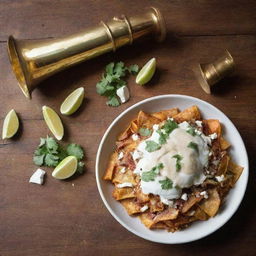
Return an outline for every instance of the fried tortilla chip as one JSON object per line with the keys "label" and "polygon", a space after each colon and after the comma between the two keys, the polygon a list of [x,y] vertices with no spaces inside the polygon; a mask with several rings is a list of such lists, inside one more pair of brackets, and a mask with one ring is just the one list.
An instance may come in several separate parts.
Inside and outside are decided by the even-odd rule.
{"label": "fried tortilla chip", "polygon": [[187,121],[195,120],[199,120],[201,119],[201,115],[199,110],[197,106],[193,106],[184,110],[178,114],[172,117],[176,120],[176,121],[180,123],[180,122]]}
{"label": "fried tortilla chip", "polygon": [[203,196],[201,196],[198,192],[197,195],[193,195],[189,197],[187,201],[186,200],[181,210],[182,213],[185,213],[191,209],[196,203],[200,202],[203,198]]}
{"label": "fried tortilla chip", "polygon": [[118,188],[116,186],[112,193],[113,196],[117,201],[129,198],[134,198],[135,196],[135,194],[133,188],[128,187],[126,188]]}
{"label": "fried tortilla chip", "polygon": [[147,227],[151,229],[153,227],[154,223],[153,219],[154,215],[148,212],[146,212],[141,214],[140,213],[139,217],[142,223]]}
{"label": "fried tortilla chip", "polygon": [[115,152],[111,155],[109,163],[103,178],[105,180],[112,180],[113,175],[115,167],[117,163],[117,159],[118,155],[117,152]]}
{"label": "fried tortilla chip", "polygon": [[114,173],[112,182],[115,183],[130,183],[134,185],[138,184],[137,183],[134,176],[133,172],[129,169],[127,169],[125,173],[120,172],[120,168],[118,171],[117,169]]}
{"label": "fried tortilla chip", "polygon": [[155,216],[153,220],[154,220],[154,224],[162,221],[166,221],[176,219],[179,213],[179,210],[178,210],[174,208],[167,208],[167,209],[160,213]]}
{"label": "fried tortilla chip", "polygon": [[205,212],[205,211],[200,208],[200,206],[196,208],[194,215],[195,218],[199,220],[203,220],[204,221],[208,219],[209,217]]}
{"label": "fried tortilla chip", "polygon": [[178,108],[171,108],[173,109],[165,110],[151,114],[151,116],[155,117],[162,121],[166,120],[168,117],[172,117],[178,114],[179,113]]}
{"label": "fried tortilla chip", "polygon": [[164,205],[158,198],[154,196],[150,196],[150,212],[159,212],[164,210]]}
{"label": "fried tortilla chip", "polygon": [[203,120],[203,123],[205,128],[204,130],[205,134],[209,135],[210,134],[216,133],[219,139],[221,135],[221,125],[219,121],[220,120],[211,119],[207,119],[209,120]]}
{"label": "fried tortilla chip", "polygon": [[218,211],[218,210],[220,206],[221,200],[219,194],[217,190],[217,188],[215,188],[207,190],[208,195],[208,199],[203,200],[199,205],[202,210],[209,216],[211,217],[215,216]]}
{"label": "fried tortilla chip", "polygon": [[128,198],[130,199],[125,199],[120,201],[123,206],[126,210],[129,215],[133,215],[134,214],[142,212],[140,211],[141,207],[134,199],[132,199]]}
{"label": "fried tortilla chip", "polygon": [[135,192],[136,197],[138,202],[141,203],[145,203],[150,201],[150,199],[149,195],[142,193],[141,189],[139,188],[137,188]]}
{"label": "fried tortilla chip", "polygon": [[138,132],[138,128],[137,119],[133,120],[131,123],[131,127],[130,128],[133,133],[137,133]]}
{"label": "fried tortilla chip", "polygon": [[226,150],[231,146],[230,143],[221,136],[220,139],[220,147],[222,151]]}
{"label": "fried tortilla chip", "polygon": [[216,176],[220,176],[225,174],[227,170],[229,164],[230,158],[227,154],[220,160],[220,161],[216,175]]}
{"label": "fried tortilla chip", "polygon": [[228,170],[229,171],[233,174],[232,185],[233,187],[241,175],[243,171],[244,168],[231,161],[229,161]]}
{"label": "fried tortilla chip", "polygon": [[154,124],[157,124],[161,122],[162,121],[157,118],[142,111],[140,111],[137,118],[138,127],[140,128],[143,127],[150,129],[152,128]]}

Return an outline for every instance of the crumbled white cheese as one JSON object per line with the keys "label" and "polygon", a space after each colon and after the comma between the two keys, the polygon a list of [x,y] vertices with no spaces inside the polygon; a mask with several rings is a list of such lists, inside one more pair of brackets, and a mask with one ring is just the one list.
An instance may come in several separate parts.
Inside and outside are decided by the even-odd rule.
{"label": "crumbled white cheese", "polygon": [[211,150],[208,155],[208,156],[212,156],[213,154],[213,152]]}
{"label": "crumbled white cheese", "polygon": [[213,140],[217,138],[218,137],[216,133],[212,133],[214,134],[210,134],[209,136],[211,140]]}
{"label": "crumbled white cheese", "polygon": [[222,176],[215,176],[216,180],[219,182],[221,182],[225,180],[225,179],[224,175],[220,175]]}
{"label": "crumbled white cheese", "polygon": [[154,124],[153,127],[154,132],[155,131],[159,129],[159,125],[158,124]]}
{"label": "crumbled white cheese", "polygon": [[170,117],[168,117],[167,120],[175,121],[174,120],[174,118]]}
{"label": "crumbled white cheese", "polygon": [[198,135],[202,135],[202,132],[196,129],[195,128],[195,133]]}
{"label": "crumbled white cheese", "polygon": [[124,183],[117,184],[117,187],[120,188],[129,187],[133,187],[133,184],[128,182],[124,182]]}
{"label": "crumbled white cheese", "polygon": [[120,172],[124,174],[126,172],[126,168],[124,166],[121,170],[120,168]]}
{"label": "crumbled white cheese", "polygon": [[121,151],[118,155],[118,160],[120,160],[124,157],[124,153]]}
{"label": "crumbled white cheese", "polygon": [[143,153],[137,150],[135,150],[132,154],[131,152],[134,161],[138,160],[138,159],[142,158],[143,154]]}
{"label": "crumbled white cheese", "polygon": [[46,172],[43,170],[39,168],[39,169],[36,170],[30,178],[29,182],[32,183],[33,183],[37,184],[42,185],[44,180],[44,176]]}
{"label": "crumbled white cheese", "polygon": [[148,205],[144,205],[144,206],[140,208],[140,212],[144,212],[149,208]]}
{"label": "crumbled white cheese", "polygon": [[202,121],[196,120],[195,122],[198,127],[202,127]]}
{"label": "crumbled white cheese", "polygon": [[200,191],[200,195],[204,197],[206,199],[208,199],[208,193],[206,191],[202,191],[201,193]]}
{"label": "crumbled white cheese", "polygon": [[117,89],[116,93],[119,98],[120,98],[121,103],[125,103],[130,98],[130,94],[128,89],[127,86],[123,86],[121,87],[118,89]]}
{"label": "crumbled white cheese", "polygon": [[184,193],[181,197],[182,200],[187,201],[188,200],[188,196],[187,193]]}
{"label": "crumbled white cheese", "polygon": [[140,137],[136,134],[133,134],[132,137],[133,141],[137,141],[139,138]]}
{"label": "crumbled white cheese", "polygon": [[161,196],[160,195],[160,200],[162,203],[171,207],[175,204],[174,203],[172,200],[169,200]]}

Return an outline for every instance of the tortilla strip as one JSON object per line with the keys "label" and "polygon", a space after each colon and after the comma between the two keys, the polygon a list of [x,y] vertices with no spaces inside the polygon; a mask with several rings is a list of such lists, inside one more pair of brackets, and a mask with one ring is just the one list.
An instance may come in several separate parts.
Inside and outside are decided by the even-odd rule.
{"label": "tortilla strip", "polygon": [[135,193],[137,201],[140,203],[145,203],[150,201],[150,199],[149,195],[142,193],[141,189],[139,188],[140,189],[136,189]]}
{"label": "tortilla strip", "polygon": [[128,188],[130,187],[124,188],[117,188],[116,186],[112,193],[113,196],[117,201],[129,198],[134,198],[135,196],[135,194],[133,188]]}
{"label": "tortilla strip", "polygon": [[123,206],[126,210],[129,215],[134,215],[132,214],[140,213],[141,206],[134,201],[134,199],[130,198],[132,199],[128,198],[130,199],[125,199],[121,201],[120,201]]}
{"label": "tortilla strip", "polygon": [[164,221],[176,219],[179,213],[179,210],[178,210],[174,208],[167,208],[166,210],[162,212],[155,216],[153,220],[154,220],[154,224],[159,222]]}
{"label": "tortilla strip", "polygon": [[159,212],[164,210],[164,206],[162,202],[160,202],[160,201],[157,197],[153,196],[150,196],[150,212]]}
{"label": "tortilla strip", "polygon": [[233,187],[241,175],[243,171],[244,168],[231,161],[229,161],[228,167],[228,171],[230,171],[233,175],[232,185]]}
{"label": "tortilla strip", "polygon": [[155,117],[162,121],[166,120],[168,117],[172,117],[178,114],[179,112],[178,108],[174,108],[166,110],[165,110],[151,114],[151,116]]}
{"label": "tortilla strip", "polygon": [[221,200],[219,194],[217,190],[217,188],[215,188],[207,190],[208,195],[208,199],[203,200],[199,205],[199,206],[207,215],[211,217],[215,216],[218,211],[218,210],[220,206]]}
{"label": "tortilla strip", "polygon": [[230,143],[221,136],[220,139],[220,147],[222,151],[226,150],[231,146]]}
{"label": "tortilla strip", "polygon": [[195,195],[190,196],[187,201],[186,200],[181,210],[182,213],[185,213],[191,209],[196,203],[200,202],[203,198],[204,197],[199,195],[201,194],[197,193],[197,196]]}
{"label": "tortilla strip", "polygon": [[134,176],[133,172],[129,169],[127,169],[125,173],[122,173],[118,170],[115,171],[114,176],[112,180],[113,183],[127,183],[125,182],[132,183],[134,185],[138,184],[137,183]]}
{"label": "tortilla strip", "polygon": [[157,124],[161,122],[162,121],[157,118],[142,111],[140,111],[137,118],[138,128],[144,127],[150,129],[152,128],[154,124]]}
{"label": "tortilla strip", "polygon": [[115,152],[111,155],[109,163],[103,178],[105,180],[112,180],[113,174],[117,161],[117,156],[118,156],[117,152]]}
{"label": "tortilla strip", "polygon": [[138,128],[137,119],[136,119],[132,121],[131,124],[131,128],[130,128],[133,133],[137,133],[138,132]]}
{"label": "tortilla strip", "polygon": [[172,117],[176,120],[176,121],[180,123],[181,122],[186,121],[199,120],[201,119],[201,115],[199,110],[197,106],[193,106],[191,107],[190,107],[184,110],[178,114]]}
{"label": "tortilla strip", "polygon": [[222,133],[221,125],[219,121],[220,120],[213,119],[209,119],[207,120],[203,120],[203,123],[205,128],[204,130],[205,134],[209,135],[210,134],[216,133],[219,139],[221,136],[221,131]]}
{"label": "tortilla strip", "polygon": [[221,160],[219,164],[218,169],[216,175],[216,176],[220,176],[225,174],[227,170],[229,164],[230,158],[227,154],[226,154]]}
{"label": "tortilla strip", "polygon": [[147,212],[140,214],[139,217],[141,221],[147,228],[151,229],[154,224],[153,217],[153,215],[151,213]]}
{"label": "tortilla strip", "polygon": [[199,220],[203,220],[204,221],[208,219],[210,217],[205,213],[204,209],[203,211],[200,207],[197,207],[194,214],[194,217]]}

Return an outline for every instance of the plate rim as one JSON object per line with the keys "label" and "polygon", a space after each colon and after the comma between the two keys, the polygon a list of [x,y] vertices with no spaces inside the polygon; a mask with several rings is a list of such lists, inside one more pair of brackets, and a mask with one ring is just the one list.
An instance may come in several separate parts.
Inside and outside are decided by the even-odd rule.
{"label": "plate rim", "polygon": [[[164,95],[159,95],[147,98],[136,103],[132,105],[128,108],[119,114],[111,123],[105,131],[99,144],[96,157],[95,166],[95,172],[97,187],[102,200],[105,206],[113,217],[125,228],[132,233],[139,237],[152,242],[164,244],[183,244],[199,240],[210,235],[219,229],[227,223],[237,211],[245,195],[248,183],[249,173],[249,165],[248,154],[243,140],[238,130],[232,121],[219,109],[210,103],[195,97],[186,95],[178,94],[162,94]],[[245,184],[242,189],[242,193],[236,206],[226,219],[217,225],[208,232],[186,241],[170,242],[161,241],[152,239],[145,235],[138,232],[129,226],[120,219],[112,209],[106,200],[103,192],[100,185],[99,168],[99,161],[103,145],[105,141],[111,130],[118,121],[127,113],[134,108],[147,102],[157,99],[161,99],[162,98],[185,98],[194,101],[198,101],[209,106],[215,110],[215,111],[219,112],[227,118],[234,127],[237,132],[242,143],[243,150],[245,153],[245,163],[243,175],[245,175]]]}

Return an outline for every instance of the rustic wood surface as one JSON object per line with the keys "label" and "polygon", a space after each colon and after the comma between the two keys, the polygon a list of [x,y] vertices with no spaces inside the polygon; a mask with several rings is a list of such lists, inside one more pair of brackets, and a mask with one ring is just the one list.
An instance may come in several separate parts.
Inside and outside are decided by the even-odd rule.
{"label": "rustic wood surface", "polygon": [[[6,113],[12,108],[16,109],[21,121],[21,128],[17,136],[11,140],[0,140],[0,256],[35,256],[48,255],[52,256],[109,255],[174,255],[235,255],[256,255],[256,240],[255,167],[256,89],[256,58],[255,54],[256,38],[256,1],[220,0],[184,0],[135,1],[113,0],[104,1],[96,0],[0,0],[0,75],[1,79],[0,94],[0,112],[1,126]],[[208,237],[196,242],[182,245],[162,245],[146,241],[130,233],[117,223],[104,206],[97,189],[94,170],[96,152],[103,133],[116,116],[128,107],[139,101],[151,96],[171,93],[190,95],[205,100],[222,110],[234,123],[242,135],[248,151],[250,162],[250,177],[247,192],[240,207],[232,219],[222,228]],[[33,100],[26,100],[18,87],[7,57],[6,42],[8,35],[12,34],[18,38],[51,38],[78,31],[91,25],[97,24],[101,19],[106,20],[117,14],[134,14],[151,5],[159,7],[162,11],[167,23],[168,33],[166,40],[161,44],[150,41],[141,42],[82,64],[49,79],[33,92]],[[85,86],[86,100],[78,113],[71,117],[62,117],[66,131],[64,142],[78,142],[84,147],[86,154],[86,173],[77,179],[61,182],[52,178],[48,169],[46,181],[43,186],[28,183],[28,179],[36,168],[32,162],[32,154],[41,137],[46,136],[49,132],[42,118],[41,107],[46,104],[57,110],[68,93],[80,86]],[[121,60],[128,64],[143,64],[153,56],[157,58],[158,66],[157,74],[147,87],[136,86],[133,78],[128,79],[132,97],[129,102],[117,108],[110,108],[105,105],[105,98],[96,94],[95,86],[107,62]],[[200,88],[191,70],[197,62],[210,62],[228,48],[233,55],[237,66],[236,75],[222,82],[212,95],[205,94]]]}

